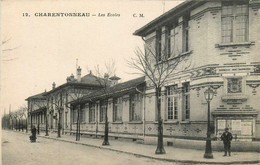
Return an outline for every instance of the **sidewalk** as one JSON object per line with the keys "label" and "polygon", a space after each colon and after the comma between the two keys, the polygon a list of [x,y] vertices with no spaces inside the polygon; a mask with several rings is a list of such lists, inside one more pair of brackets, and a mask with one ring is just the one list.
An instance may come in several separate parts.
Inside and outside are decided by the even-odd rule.
{"label": "sidewalk", "polygon": [[92,147],[104,149],[130,154],[137,156],[160,160],[172,162],[188,163],[201,164],[255,164],[260,163],[260,153],[254,152],[233,152],[231,157],[223,157],[223,152],[217,152],[213,151],[213,159],[203,159],[204,151],[200,150],[186,149],[176,148],[169,146],[164,146],[165,148],[166,154],[161,155],[157,155],[154,153],[156,149],[156,145],[149,145],[141,144],[136,142],[116,140],[111,139],[109,140],[110,146],[102,146],[103,139],[97,138],[89,138],[81,136],[80,141],[75,141],[75,135],[61,135],[61,138],[57,138],[57,133],[49,133],[49,136],[45,136],[45,132],[41,132],[41,134],[37,135],[38,139],[42,138],[46,138],[61,141],[78,144],[84,145]]}

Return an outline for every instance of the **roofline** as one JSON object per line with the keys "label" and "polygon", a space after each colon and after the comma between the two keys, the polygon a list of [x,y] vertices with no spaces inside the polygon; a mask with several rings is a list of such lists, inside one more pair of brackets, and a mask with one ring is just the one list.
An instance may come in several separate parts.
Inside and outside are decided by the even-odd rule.
{"label": "roofline", "polygon": [[58,90],[64,87],[69,86],[76,86],[87,87],[85,88],[90,87],[103,87],[100,85],[88,84],[84,83],[74,82],[68,82],[66,83],[65,83],[53,89],[48,92],[47,92],[43,95],[45,96]]}
{"label": "roofline", "polygon": [[[144,81],[140,83],[139,83],[134,86],[123,89],[118,91],[112,92],[109,94],[110,96],[114,94],[116,94],[122,92],[124,93],[125,92],[129,91],[133,89],[136,89],[136,87],[145,83],[147,82]],[[88,102],[91,98],[94,99],[99,99],[104,97],[106,95],[102,93],[102,94],[96,96],[88,97],[87,96],[87,95],[82,97],[82,100],[79,102]],[[75,104],[77,103],[75,99],[74,101],[68,102],[71,104]],[[136,79],[143,78],[145,76],[137,78]],[[124,83],[128,82],[127,80],[126,82],[122,82]],[[131,81],[132,81],[132,80],[128,80]],[[134,78],[133,81],[134,80],[135,80]]]}
{"label": "roofline", "polygon": [[45,93],[46,93],[48,92],[43,92],[32,96],[30,96],[24,100],[26,100],[26,101],[34,99],[43,100],[47,99],[45,98],[32,98],[38,95],[42,95],[42,97],[45,97]]}
{"label": "roofline", "polygon": [[[117,91],[116,91],[112,93],[110,93],[108,97],[112,97],[110,96],[113,95],[125,93],[131,91],[136,90],[136,88],[137,86],[142,84],[146,82],[144,82],[139,84],[138,84],[135,86],[124,89]],[[84,99],[79,102],[84,103],[91,101],[92,100],[98,100],[106,97],[105,94],[100,94],[102,95],[99,95],[91,97],[83,98]],[[78,103],[76,100],[69,103],[74,105]]]}
{"label": "roofline", "polygon": [[[159,24],[163,24],[166,22],[161,20],[166,19],[170,16],[172,17],[169,19],[173,19],[178,17],[185,12],[189,10],[190,10],[196,6],[204,3],[209,0],[186,0],[186,1],[178,5],[172,9],[161,15],[150,22],[137,30],[133,33],[133,35],[140,36],[144,36],[148,34],[149,34],[149,30],[148,32],[149,28],[151,33],[151,28],[154,29],[158,28],[158,26],[154,26],[154,25]],[[175,14],[177,15],[172,15]]]}
{"label": "roofline", "polygon": [[[46,98],[33,98],[27,97],[29,98],[25,99],[27,101],[36,99],[39,100],[46,100]],[[42,96],[45,97],[45,94]]]}

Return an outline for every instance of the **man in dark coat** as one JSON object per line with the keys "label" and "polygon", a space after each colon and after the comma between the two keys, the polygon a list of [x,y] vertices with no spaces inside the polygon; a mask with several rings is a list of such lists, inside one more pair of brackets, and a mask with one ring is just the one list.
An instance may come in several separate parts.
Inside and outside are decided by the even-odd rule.
{"label": "man in dark coat", "polygon": [[34,125],[31,131],[32,135],[30,137],[31,142],[36,142],[36,129]]}
{"label": "man in dark coat", "polygon": [[222,156],[227,156],[227,151],[230,157],[231,155],[231,149],[230,151],[231,145],[231,141],[233,138],[232,134],[230,133],[228,128],[225,128],[225,132],[221,135],[221,140],[223,141],[224,145],[225,154]]}

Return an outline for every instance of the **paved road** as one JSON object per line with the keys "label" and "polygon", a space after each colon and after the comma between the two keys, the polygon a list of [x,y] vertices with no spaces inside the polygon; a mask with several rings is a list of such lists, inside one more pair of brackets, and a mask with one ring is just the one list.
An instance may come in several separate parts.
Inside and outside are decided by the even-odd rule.
{"label": "paved road", "polygon": [[112,151],[104,150],[96,148],[89,147],[81,145],[52,140],[39,137],[38,138],[36,143],[30,143],[28,135],[13,132],[9,131],[2,131],[2,157],[3,165],[46,165],[44,164],[53,165],[116,165],[159,165],[174,164],[176,163],[160,161],[150,159],[135,157],[135,156]]}

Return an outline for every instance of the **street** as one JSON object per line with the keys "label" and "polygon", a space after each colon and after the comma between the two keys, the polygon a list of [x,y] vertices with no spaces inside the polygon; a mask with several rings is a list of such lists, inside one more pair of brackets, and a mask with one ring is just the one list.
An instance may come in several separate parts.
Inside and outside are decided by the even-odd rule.
{"label": "street", "polygon": [[98,165],[102,165],[130,165],[134,164],[151,165],[157,165],[176,164],[176,163],[160,161],[146,158],[140,158],[135,156],[117,152],[100,149],[86,146],[58,141],[37,137],[37,143],[30,143],[29,136],[25,134],[2,130],[2,159],[3,165],[46,165],[44,164],[52,165],[56,164],[65,165]]}

